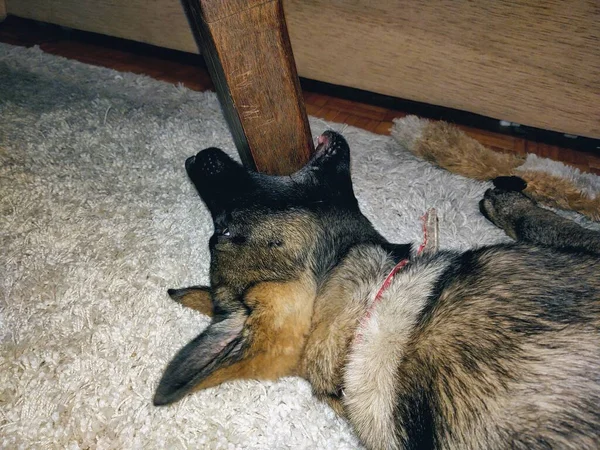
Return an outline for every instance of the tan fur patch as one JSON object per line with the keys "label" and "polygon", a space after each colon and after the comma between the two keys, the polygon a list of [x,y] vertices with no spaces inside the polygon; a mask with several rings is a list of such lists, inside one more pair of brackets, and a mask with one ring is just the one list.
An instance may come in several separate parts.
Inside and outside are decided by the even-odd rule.
{"label": "tan fur patch", "polygon": [[321,396],[334,395],[342,384],[342,369],[345,364],[346,355],[360,319],[364,313],[369,300],[374,294],[372,280],[383,280],[394,264],[385,251],[371,247],[357,247],[351,251],[340,265],[334,269],[326,284],[322,287],[316,300],[311,332],[306,347],[301,367],[301,375],[310,381],[316,394]]}
{"label": "tan fur patch", "polygon": [[205,315],[209,316],[213,316],[213,305],[211,295],[208,290],[202,290],[198,289],[196,290],[192,290],[184,295],[178,302],[183,306],[196,310]]}
{"label": "tan fur patch", "polygon": [[569,181],[559,177],[553,176],[545,172],[531,171],[522,171],[516,170],[514,174],[524,179],[527,183],[527,187],[524,192],[535,200],[547,205],[563,209],[571,209],[587,216],[595,220],[600,220],[600,196],[593,199],[582,194],[581,190],[576,187]]}
{"label": "tan fur patch", "polygon": [[[545,172],[517,170],[527,159],[520,155],[501,153],[488,148],[466,134],[455,126],[442,121],[436,122],[423,120],[419,122],[421,129],[420,138],[409,142],[404,142],[412,153],[449,171],[463,176],[483,181],[487,181],[500,176],[516,175],[522,178],[527,182],[528,186],[525,192],[535,200],[549,206],[576,211],[589,217],[594,220],[600,220],[600,197],[593,199],[588,197],[576,186],[568,180],[551,175]],[[392,133],[400,140],[399,130]]]}
{"label": "tan fur patch", "polygon": [[303,276],[301,280],[283,283],[277,282],[266,282],[258,284],[247,292],[243,300],[252,311],[244,326],[243,333],[250,341],[250,345],[241,361],[216,370],[194,388],[198,390],[218,385],[223,382],[238,379],[275,379],[296,374],[298,365],[310,327],[310,322],[316,289],[311,277]]}
{"label": "tan fur patch", "polygon": [[454,126],[445,122],[428,122],[423,129],[422,138],[414,143],[414,148],[410,149],[413,153],[451,172],[467,177],[484,181],[511,174],[514,169],[523,164],[525,158],[519,155],[499,153],[489,149]]}

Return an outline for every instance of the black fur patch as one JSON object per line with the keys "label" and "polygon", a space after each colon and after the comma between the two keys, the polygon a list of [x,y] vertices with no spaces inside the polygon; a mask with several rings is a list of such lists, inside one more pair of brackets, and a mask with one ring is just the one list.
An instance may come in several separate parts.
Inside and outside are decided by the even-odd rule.
{"label": "black fur patch", "polygon": [[402,396],[396,404],[395,414],[396,428],[405,430],[406,436],[398,436],[400,442],[403,448],[411,450],[432,450],[437,448],[436,426],[434,418],[438,415],[428,389],[424,388],[422,385],[407,389],[407,395]]}
{"label": "black fur patch", "polygon": [[405,259],[409,258],[412,247],[412,244],[401,244],[385,243],[381,244],[382,248],[390,254],[396,264]]}
{"label": "black fur patch", "polygon": [[[432,316],[434,310],[437,305],[441,295],[448,287],[452,283],[456,283],[459,278],[474,277],[478,277],[478,265],[475,257],[473,251],[468,251],[461,254],[453,254],[448,252],[450,263],[448,267],[437,279],[431,290],[430,294],[420,314],[417,318],[417,323],[423,326],[427,325]],[[439,254],[435,258],[439,258]]]}

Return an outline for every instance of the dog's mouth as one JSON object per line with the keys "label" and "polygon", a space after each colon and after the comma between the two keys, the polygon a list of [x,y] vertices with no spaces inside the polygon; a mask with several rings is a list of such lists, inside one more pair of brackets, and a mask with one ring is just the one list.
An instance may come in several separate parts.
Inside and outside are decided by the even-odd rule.
{"label": "dog's mouth", "polygon": [[336,132],[331,130],[327,130],[317,138],[315,152],[310,164],[312,166],[320,166],[331,161],[342,160],[346,159],[349,154],[349,147],[343,136]]}
{"label": "dog's mouth", "polygon": [[[253,173],[249,171],[221,150],[213,147],[202,150],[197,155],[187,158],[185,165],[188,175],[197,188],[198,192],[207,205],[211,205],[215,202],[226,202],[255,191],[263,186],[271,191],[278,179]],[[324,185],[334,185],[337,192],[344,185],[350,183],[349,171],[350,155],[348,143],[339,133],[328,129],[316,139],[316,151],[308,164],[295,174],[295,182],[305,181],[307,187],[317,184]],[[281,184],[283,189],[289,181],[289,177],[285,177],[285,181]]]}
{"label": "dog's mouth", "polygon": [[347,144],[345,140],[340,134],[336,132],[331,130],[327,130],[320,135],[317,139],[316,153],[332,151],[334,152],[339,149],[347,147]]}
{"label": "dog's mouth", "polygon": [[316,152],[322,151],[325,148],[330,144],[330,137],[326,134],[325,133],[320,135],[317,139],[317,144],[316,149],[315,147]]}

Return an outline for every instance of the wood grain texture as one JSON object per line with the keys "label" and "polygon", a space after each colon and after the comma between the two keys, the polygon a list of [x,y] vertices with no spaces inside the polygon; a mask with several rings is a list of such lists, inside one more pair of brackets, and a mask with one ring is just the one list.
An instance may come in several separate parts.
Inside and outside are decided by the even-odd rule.
{"label": "wood grain texture", "polygon": [[289,0],[286,4],[291,39],[300,74],[305,77],[418,101],[435,104],[546,129],[600,138],[600,18],[600,3],[596,0],[521,0],[509,1],[483,0],[475,2],[444,0],[433,2],[392,1],[388,2],[317,0]]}
{"label": "wood grain texture", "polygon": [[314,150],[312,138],[285,23],[281,0],[263,1],[183,0],[190,23],[209,68],[240,155],[245,165],[261,172],[278,175],[289,175],[306,164]]}
{"label": "wood grain texture", "polygon": [[[540,128],[600,139],[600,3],[596,0],[481,0],[476,2],[441,0],[434,2],[352,0],[284,0],[288,28],[299,74],[305,77],[417,101],[459,109]],[[17,15],[187,51],[197,51],[180,4],[172,0],[54,0],[8,0],[8,12]]]}
{"label": "wood grain texture", "polygon": [[178,0],[8,0],[7,5],[9,14],[78,29],[142,42],[168,48],[194,52],[198,52],[182,6]]}
{"label": "wood grain texture", "polygon": [[231,16],[242,13],[260,5],[263,3],[269,2],[271,0],[213,0],[211,1],[203,1],[202,4],[203,14],[204,20],[208,23],[212,23]]}

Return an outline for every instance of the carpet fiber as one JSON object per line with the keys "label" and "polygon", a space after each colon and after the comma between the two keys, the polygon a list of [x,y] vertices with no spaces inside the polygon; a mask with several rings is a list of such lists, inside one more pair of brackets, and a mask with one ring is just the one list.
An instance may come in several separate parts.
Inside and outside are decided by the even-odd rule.
{"label": "carpet fiber", "polygon": [[[275,382],[241,381],[199,392],[170,407],[156,408],[150,403],[160,375],[174,353],[207,326],[208,318],[179,306],[168,298],[165,289],[208,282],[208,241],[212,228],[210,217],[186,176],[183,160],[208,145],[220,147],[235,156],[233,143],[213,93],[199,93],[144,77],[86,65],[27,49],[0,44],[0,444],[1,448],[114,449],[241,448],[268,449],[342,449],[359,447],[348,425],[312,397],[308,383],[294,377]],[[349,127],[344,130],[353,152],[353,177],[362,209],[384,235],[397,242],[420,241],[420,216],[431,206],[440,213],[440,247],[462,249],[508,239],[480,216],[476,205],[488,185],[453,175],[416,158],[391,139]],[[311,119],[314,134],[338,126]]]}

